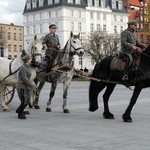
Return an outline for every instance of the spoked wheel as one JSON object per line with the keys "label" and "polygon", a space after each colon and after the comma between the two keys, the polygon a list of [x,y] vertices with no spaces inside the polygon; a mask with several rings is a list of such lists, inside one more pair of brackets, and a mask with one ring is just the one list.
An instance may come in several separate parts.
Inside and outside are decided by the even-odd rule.
{"label": "spoked wheel", "polygon": [[5,88],[5,92],[3,96],[4,98],[5,103],[8,104],[11,102],[14,96],[15,90],[15,86],[6,86]]}

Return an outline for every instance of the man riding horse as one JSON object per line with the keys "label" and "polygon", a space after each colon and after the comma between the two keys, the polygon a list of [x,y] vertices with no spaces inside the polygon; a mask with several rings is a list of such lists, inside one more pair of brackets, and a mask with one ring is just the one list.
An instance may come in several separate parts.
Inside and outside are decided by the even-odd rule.
{"label": "man riding horse", "polygon": [[128,81],[129,78],[128,77],[129,69],[131,65],[133,62],[133,54],[139,52],[139,48],[145,49],[145,45],[141,43],[137,40],[136,35],[137,22],[134,20],[132,20],[127,23],[128,24],[128,28],[121,33],[121,53],[125,59],[125,65],[124,69],[123,76],[122,80],[124,81]]}
{"label": "man riding horse", "polygon": [[56,30],[57,28],[55,24],[51,24],[49,27],[49,34],[46,34],[43,41],[43,45],[44,45],[43,49],[46,49],[45,58],[47,62],[47,72],[51,70],[52,66],[57,55],[60,48],[60,44],[58,35],[56,34]]}

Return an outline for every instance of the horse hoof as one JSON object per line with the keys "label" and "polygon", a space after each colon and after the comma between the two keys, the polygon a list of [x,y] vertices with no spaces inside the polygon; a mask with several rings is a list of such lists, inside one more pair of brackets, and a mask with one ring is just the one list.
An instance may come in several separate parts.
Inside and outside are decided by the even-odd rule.
{"label": "horse hoof", "polygon": [[111,113],[103,113],[104,120],[105,119],[115,119],[114,115]]}
{"label": "horse hoof", "polygon": [[122,118],[124,122],[128,123],[132,123],[133,122],[131,117],[129,117],[131,116],[127,117],[124,115],[122,115]]}
{"label": "horse hoof", "polygon": [[22,112],[26,115],[29,115],[31,113],[28,111],[24,111]]}
{"label": "horse hoof", "polygon": [[9,112],[9,109],[8,108],[4,108],[3,111],[4,112]]}
{"label": "horse hoof", "polygon": [[36,109],[40,109],[40,106],[38,105],[34,105],[35,110]]}
{"label": "horse hoof", "polygon": [[69,113],[71,112],[67,109],[64,109],[63,112],[65,113]]}
{"label": "horse hoof", "polygon": [[98,106],[96,107],[90,106],[89,109],[89,111],[93,112],[97,110],[99,107]]}
{"label": "horse hoof", "polygon": [[50,108],[46,108],[46,112],[52,112],[52,109]]}
{"label": "horse hoof", "polygon": [[30,102],[29,104],[29,108],[33,108],[33,106]]}

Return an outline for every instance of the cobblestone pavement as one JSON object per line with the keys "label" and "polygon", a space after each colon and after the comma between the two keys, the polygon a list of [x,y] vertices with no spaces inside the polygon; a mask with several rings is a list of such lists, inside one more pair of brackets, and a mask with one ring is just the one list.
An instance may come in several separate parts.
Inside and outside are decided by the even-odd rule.
{"label": "cobblestone pavement", "polygon": [[122,122],[121,116],[126,108],[128,104],[132,91],[122,86],[118,86],[111,97],[110,101],[110,105],[111,111],[115,116],[115,120],[107,120],[103,119],[102,114],[103,113],[102,92],[99,96],[99,108],[96,112],[92,113],[88,111],[88,90],[89,82],[72,82],[69,90],[68,97],[68,105],[71,112],[70,114],[66,114],[62,113],[62,84],[58,85],[57,91],[52,103],[52,112],[46,112],[45,110],[48,97],[50,84],[46,84],[40,96],[40,102],[41,108],[40,110],[30,109],[30,115],[28,115],[26,120],[19,120],[16,115],[15,110],[19,104],[19,100],[16,94],[13,100],[9,105],[10,109],[10,112],[2,112],[2,108],[0,108],[0,150],[150,150],[150,108],[149,89],[143,90],[139,98],[137,103],[133,109],[132,113],[133,123],[126,123]]}

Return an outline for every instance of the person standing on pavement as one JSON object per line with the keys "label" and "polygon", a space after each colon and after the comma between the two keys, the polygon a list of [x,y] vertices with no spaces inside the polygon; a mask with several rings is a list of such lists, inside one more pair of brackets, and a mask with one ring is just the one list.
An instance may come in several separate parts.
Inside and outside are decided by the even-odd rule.
{"label": "person standing on pavement", "polygon": [[24,110],[29,103],[31,98],[31,88],[32,90],[36,89],[35,85],[30,81],[31,73],[31,67],[30,69],[31,60],[29,56],[29,54],[28,56],[27,54],[23,56],[22,59],[24,63],[20,68],[18,74],[18,81],[17,88],[18,96],[21,102],[19,107],[17,108],[16,113],[18,113],[18,119],[26,119],[26,117],[24,111]]}
{"label": "person standing on pavement", "polygon": [[45,56],[47,63],[47,67],[48,65],[47,71],[50,71],[54,62],[55,59],[58,54],[58,52],[60,48],[60,44],[58,35],[56,33],[57,28],[55,24],[51,24],[49,27],[49,33],[45,35],[45,36],[43,40],[44,49],[46,48]]}

